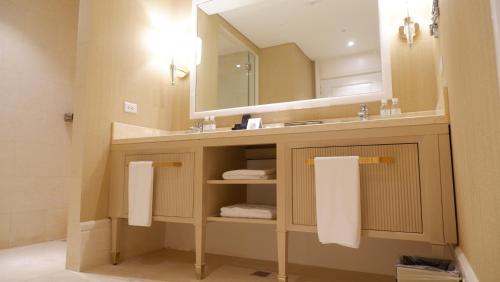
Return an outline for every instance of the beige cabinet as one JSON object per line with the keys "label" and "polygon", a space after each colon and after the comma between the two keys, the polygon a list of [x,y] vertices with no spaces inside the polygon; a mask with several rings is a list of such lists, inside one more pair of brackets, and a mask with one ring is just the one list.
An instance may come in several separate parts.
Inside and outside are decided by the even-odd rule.
{"label": "beige cabinet", "polygon": [[456,230],[449,136],[445,134],[419,134],[403,136],[377,136],[353,139],[331,134],[330,139],[320,136],[316,139],[312,136],[288,144],[285,148],[285,171],[286,223],[287,229],[293,231],[316,232],[316,217],[314,167],[310,162],[316,157],[337,156],[387,157],[394,161],[390,163],[360,164],[360,170],[362,229],[364,236],[380,238],[420,241],[443,245],[457,243]]}
{"label": "beige cabinet", "polygon": [[[172,222],[191,224],[195,231],[196,259],[195,268],[198,279],[203,277],[205,261],[206,225],[212,222],[238,222],[242,224],[276,224],[278,260],[278,281],[287,281],[288,232],[316,232],[314,167],[310,162],[314,157],[337,156],[390,157],[391,163],[360,164],[362,227],[363,237],[419,241],[433,244],[438,250],[447,244],[456,244],[457,240],[450,144],[447,124],[424,125],[336,130],[306,131],[317,127],[304,127],[305,133],[293,132],[301,128],[284,128],[280,134],[270,134],[268,130],[224,133],[222,137],[215,137],[220,133],[193,135],[185,140],[121,144],[113,144],[111,160],[110,216],[112,220],[112,252],[114,263],[118,262],[119,246],[119,219],[127,217],[128,205],[128,164],[132,161],[150,160],[156,162],[181,163],[181,166],[155,167],[153,221]],[[276,163],[277,179],[269,182],[257,182],[252,184],[272,184],[276,186],[277,220],[226,219],[218,216],[219,207],[244,201],[248,195],[244,182],[222,180],[221,176],[224,171],[246,167],[248,149],[270,150],[273,154],[265,156]],[[251,136],[260,132],[267,134]],[[324,128],[328,125],[321,125],[316,128]]]}
{"label": "beige cabinet", "polygon": [[316,220],[314,168],[308,161],[316,157],[339,156],[349,156],[372,157],[381,156],[394,158],[394,163],[386,164],[372,164],[360,165],[360,173],[362,213],[362,229],[367,230],[414,233],[422,233],[422,214],[421,191],[419,175],[418,144],[392,144],[388,145],[334,146],[311,148],[294,148],[292,154],[293,169],[292,178],[292,197],[293,201],[292,218],[293,224],[302,225],[316,225]]}
{"label": "beige cabinet", "polygon": [[[127,168],[130,161],[152,161],[156,163],[175,163],[180,166],[173,166],[155,167],[154,172],[154,177],[153,216],[166,217],[171,217],[192,218],[194,205],[194,153],[171,153],[167,154],[141,155],[126,156],[126,163]],[[128,169],[125,169],[124,178],[125,189],[123,193],[124,197],[123,201],[124,213],[127,214],[128,210],[128,181]]]}

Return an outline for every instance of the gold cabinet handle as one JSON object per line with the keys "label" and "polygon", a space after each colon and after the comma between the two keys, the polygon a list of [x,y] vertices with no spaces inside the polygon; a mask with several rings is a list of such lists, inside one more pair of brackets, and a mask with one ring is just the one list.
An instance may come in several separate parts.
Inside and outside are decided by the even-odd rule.
{"label": "gold cabinet handle", "polygon": [[[369,164],[390,164],[394,163],[395,159],[392,157],[359,157],[359,164],[364,164],[362,165]],[[314,166],[314,158],[312,159],[308,159],[305,161],[306,165],[313,166]]]}
{"label": "gold cabinet handle", "polygon": [[[152,166],[154,167],[152,168],[160,168],[177,167],[182,167],[182,162],[169,162],[155,161],[157,162],[153,162]],[[130,164],[127,164],[127,168],[129,165]]]}
{"label": "gold cabinet handle", "polygon": [[182,167],[182,162],[153,162],[153,167],[156,168],[160,168],[177,167]]}

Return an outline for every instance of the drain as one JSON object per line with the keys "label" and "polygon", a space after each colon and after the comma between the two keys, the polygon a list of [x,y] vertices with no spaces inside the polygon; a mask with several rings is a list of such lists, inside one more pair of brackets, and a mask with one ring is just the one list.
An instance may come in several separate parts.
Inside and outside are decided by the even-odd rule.
{"label": "drain", "polygon": [[269,272],[261,271],[257,271],[253,273],[250,275],[261,277],[267,277],[272,274]]}

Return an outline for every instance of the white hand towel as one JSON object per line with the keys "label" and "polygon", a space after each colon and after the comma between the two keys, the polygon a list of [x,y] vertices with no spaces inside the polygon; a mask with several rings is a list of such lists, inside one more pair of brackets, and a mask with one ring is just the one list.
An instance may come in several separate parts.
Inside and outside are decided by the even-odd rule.
{"label": "white hand towel", "polygon": [[276,174],[276,169],[267,169],[259,170],[245,169],[241,169],[239,170],[235,170],[227,171],[223,173],[223,177],[230,176],[263,176]]}
{"label": "white hand towel", "polygon": [[226,217],[248,218],[271,219],[276,218],[276,207],[271,205],[249,204],[237,204],[232,206],[222,207],[221,210],[221,216]]}
{"label": "white hand towel", "polygon": [[263,180],[276,179],[276,175],[275,174],[269,175],[263,175],[259,176],[255,175],[228,175],[224,174],[223,177],[223,179],[228,180]]}
{"label": "white hand towel", "polygon": [[144,226],[148,227],[151,226],[152,220],[153,190],[153,175],[154,173],[153,162],[149,161],[129,162],[128,191],[128,224],[136,226]]}
{"label": "white hand towel", "polygon": [[348,156],[346,157],[325,157],[315,158],[315,173],[316,207],[318,236],[321,243],[326,244],[332,243],[353,248],[358,248],[360,243],[361,229],[360,177],[359,172],[359,157],[355,156]]}

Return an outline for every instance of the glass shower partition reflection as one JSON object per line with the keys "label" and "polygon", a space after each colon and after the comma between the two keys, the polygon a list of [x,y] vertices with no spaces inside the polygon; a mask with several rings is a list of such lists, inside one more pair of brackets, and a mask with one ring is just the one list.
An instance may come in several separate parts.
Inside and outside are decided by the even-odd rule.
{"label": "glass shower partition reflection", "polygon": [[258,103],[256,95],[255,83],[256,75],[256,60],[255,55],[248,51],[242,51],[229,54],[219,55],[218,62],[218,103],[219,108],[231,108],[256,105]]}

